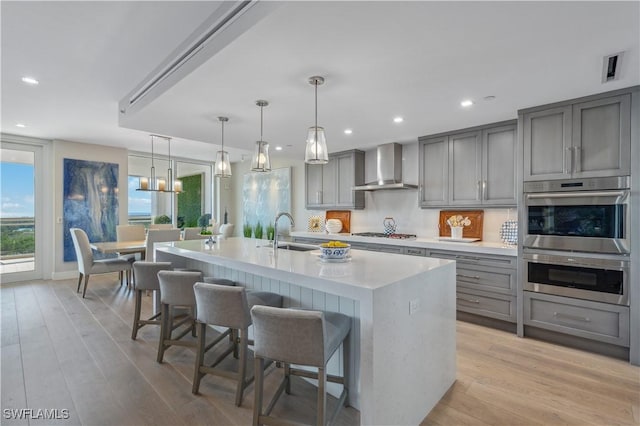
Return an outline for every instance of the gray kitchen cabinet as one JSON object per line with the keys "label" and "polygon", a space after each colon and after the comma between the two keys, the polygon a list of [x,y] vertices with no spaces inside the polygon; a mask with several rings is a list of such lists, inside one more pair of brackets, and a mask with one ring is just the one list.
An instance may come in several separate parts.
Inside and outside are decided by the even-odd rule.
{"label": "gray kitchen cabinet", "polygon": [[630,175],[631,129],[631,94],[618,91],[616,95],[609,93],[571,101],[519,111],[519,117],[522,128],[524,156],[523,173],[525,181]]}
{"label": "gray kitchen cabinet", "polygon": [[364,184],[364,152],[357,150],[353,150],[330,154],[328,163],[323,165],[305,165],[306,209],[320,209],[324,210],[336,208],[349,209],[364,209],[364,193],[360,191],[353,191],[352,187]]}
{"label": "gray kitchen cabinet", "polygon": [[538,293],[524,291],[524,322],[525,326],[531,326],[626,347],[629,347],[629,307]]}
{"label": "gray kitchen cabinet", "polygon": [[450,135],[449,138],[449,195],[450,193],[449,205],[476,205],[481,204],[481,190],[482,170],[481,172],[482,158],[481,151],[482,131],[474,131]]}
{"label": "gray kitchen cabinet", "polygon": [[497,319],[512,323],[516,323],[516,269],[517,261],[516,257],[510,256],[475,254],[461,254],[457,252],[440,250],[430,250],[428,256],[456,260],[456,278],[457,310],[485,317]]}
{"label": "gray kitchen cabinet", "polygon": [[419,201],[421,207],[440,206],[447,205],[449,198],[448,176],[449,172],[449,161],[448,136],[441,137],[421,139],[419,145]]}
{"label": "gray kitchen cabinet", "polygon": [[484,130],[482,136],[482,170],[481,197],[483,205],[513,205],[517,204],[516,166],[517,162],[516,158],[517,125],[513,123],[505,126],[496,126]]}
{"label": "gray kitchen cabinet", "polygon": [[516,143],[517,137],[516,122],[512,120],[473,128],[458,132],[420,138],[419,147],[420,207],[438,207],[461,206],[469,207],[484,206],[512,206],[517,204],[516,187]]}

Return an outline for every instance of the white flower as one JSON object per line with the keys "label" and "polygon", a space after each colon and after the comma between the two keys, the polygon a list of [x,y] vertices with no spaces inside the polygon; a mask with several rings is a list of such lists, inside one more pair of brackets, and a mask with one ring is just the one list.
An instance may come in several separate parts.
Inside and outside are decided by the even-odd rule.
{"label": "white flower", "polygon": [[448,218],[446,222],[451,227],[457,227],[470,226],[471,222],[469,218],[468,217],[464,217],[460,215],[456,215]]}

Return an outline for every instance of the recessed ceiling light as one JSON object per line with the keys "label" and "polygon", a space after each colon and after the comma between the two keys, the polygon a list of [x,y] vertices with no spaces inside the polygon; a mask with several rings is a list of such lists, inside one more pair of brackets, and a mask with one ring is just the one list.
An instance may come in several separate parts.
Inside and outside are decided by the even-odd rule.
{"label": "recessed ceiling light", "polygon": [[461,101],[460,105],[463,107],[469,107],[473,105],[473,101],[468,99]]}
{"label": "recessed ceiling light", "polygon": [[403,117],[397,116],[399,117],[396,117],[392,120],[396,123],[400,123],[404,121]]}
{"label": "recessed ceiling light", "polygon": [[345,134],[349,135],[353,133],[352,129],[345,129],[344,132]]}
{"label": "recessed ceiling light", "polygon": [[26,128],[27,126],[25,124],[21,123],[17,123],[16,126],[17,127],[22,128]]}
{"label": "recessed ceiling light", "polygon": [[486,101],[491,101],[496,99],[496,96],[490,95],[489,96],[485,96],[483,99]]}
{"label": "recessed ceiling light", "polygon": [[39,83],[39,81],[32,77],[27,76],[23,76],[21,80],[25,83],[27,84],[34,85],[38,85]]}
{"label": "recessed ceiling light", "polygon": [[280,151],[284,149],[283,148],[282,146],[276,146],[275,149],[276,151]]}

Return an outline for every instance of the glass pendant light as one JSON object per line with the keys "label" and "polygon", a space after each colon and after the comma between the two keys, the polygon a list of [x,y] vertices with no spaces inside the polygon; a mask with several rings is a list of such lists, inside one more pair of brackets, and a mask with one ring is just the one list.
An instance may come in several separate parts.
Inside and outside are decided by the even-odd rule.
{"label": "glass pendant light", "polygon": [[269,154],[268,150],[269,146],[268,142],[263,140],[263,107],[268,106],[268,101],[262,100],[256,101],[256,105],[260,107],[260,117],[261,115],[260,124],[260,140],[256,142],[256,152],[252,160],[252,166],[250,170],[260,172],[266,172],[271,170]]}
{"label": "glass pendant light", "polygon": [[215,170],[215,176],[225,178],[232,176],[230,164],[229,154],[224,149],[224,125],[229,119],[226,117],[218,117],[218,119],[221,123],[222,130],[222,134],[221,141],[222,149],[216,153]]}
{"label": "glass pendant light", "polygon": [[328,153],[324,128],[318,126],[317,113],[317,91],[318,85],[324,84],[324,78],[320,76],[313,76],[309,78],[309,83],[315,86],[315,125],[309,128],[305,152],[305,163],[312,164],[324,164],[328,163]]}
{"label": "glass pendant light", "polygon": [[[175,181],[173,178],[173,174],[171,158],[171,149],[170,151],[171,137],[164,137],[168,143],[168,160],[169,166],[167,172],[167,180],[165,185],[161,179],[158,184],[159,190],[167,192],[174,192],[178,193],[182,192],[182,181],[177,179]],[[164,188],[160,188],[161,185]]]}
{"label": "glass pendant light", "polygon": [[157,187],[157,182],[155,174],[154,159],[154,139],[155,135],[150,135],[152,148],[151,153],[151,166],[150,173],[149,177],[140,177],[139,182],[139,186],[138,191],[155,191]]}

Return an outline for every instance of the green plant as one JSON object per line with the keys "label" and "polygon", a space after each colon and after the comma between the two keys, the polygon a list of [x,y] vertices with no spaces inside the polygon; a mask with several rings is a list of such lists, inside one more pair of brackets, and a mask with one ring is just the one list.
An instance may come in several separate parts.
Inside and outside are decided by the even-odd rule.
{"label": "green plant", "polygon": [[154,218],[154,224],[168,224],[172,223],[170,217],[166,215],[159,215]]}
{"label": "green plant", "polygon": [[[206,231],[206,229],[209,224],[209,222],[211,218],[211,214],[209,213],[205,213],[199,217],[197,221],[197,225],[201,228],[201,235],[202,231]],[[204,235],[208,235],[209,234],[202,234]]]}
{"label": "green plant", "polygon": [[266,233],[268,241],[269,240],[273,240],[275,235],[275,229],[273,225],[269,224],[266,228]]}
{"label": "green plant", "polygon": [[244,237],[250,238],[252,235],[252,229],[251,225],[247,224],[244,224],[243,227],[243,233]]}
{"label": "green plant", "polygon": [[262,239],[263,233],[263,228],[260,222],[257,222],[257,223],[254,228],[254,237],[258,239]]}
{"label": "green plant", "polygon": [[201,230],[200,233],[200,235],[212,235],[212,231],[205,230]]}

